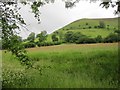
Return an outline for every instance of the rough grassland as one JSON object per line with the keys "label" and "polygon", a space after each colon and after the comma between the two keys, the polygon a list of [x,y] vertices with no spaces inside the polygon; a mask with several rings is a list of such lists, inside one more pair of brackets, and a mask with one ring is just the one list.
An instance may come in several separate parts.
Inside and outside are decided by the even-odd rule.
{"label": "rough grassland", "polygon": [[41,68],[39,71],[34,69],[30,69],[24,70],[24,66],[20,65],[19,61],[9,53],[7,52],[6,54],[3,50],[3,78],[4,82],[3,83],[4,87],[26,87],[33,88],[31,87],[42,88],[66,88],[70,87],[71,88],[102,88],[100,87],[106,88],[110,88],[117,87],[118,79],[117,73],[118,71],[118,44],[116,43],[109,43],[107,44],[85,44],[77,45],[73,44],[44,47],[27,49],[28,50],[28,54],[31,58],[35,60],[34,66],[37,67]]}

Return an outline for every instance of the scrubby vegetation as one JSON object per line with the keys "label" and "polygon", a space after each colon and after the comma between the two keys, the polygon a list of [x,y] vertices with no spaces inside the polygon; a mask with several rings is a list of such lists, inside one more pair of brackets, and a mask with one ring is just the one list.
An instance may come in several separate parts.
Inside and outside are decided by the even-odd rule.
{"label": "scrubby vegetation", "polygon": [[[57,37],[58,35],[53,34],[51,38],[52,38],[52,41],[47,41],[43,40],[41,43],[40,41],[34,42],[35,41],[32,42],[28,40],[28,42],[23,43],[23,44],[25,48],[32,48],[38,46],[39,47],[44,46],[48,46],[59,45],[65,43],[70,43],[83,44],[98,43],[112,43],[120,41],[120,36],[118,34],[119,30],[116,30],[115,33],[111,33],[107,36],[103,38],[101,35],[96,36],[98,37],[92,38],[94,37],[89,37],[80,33],[80,32],[67,31],[64,35],[62,39],[60,39]],[[47,39],[47,36],[46,37]]]}

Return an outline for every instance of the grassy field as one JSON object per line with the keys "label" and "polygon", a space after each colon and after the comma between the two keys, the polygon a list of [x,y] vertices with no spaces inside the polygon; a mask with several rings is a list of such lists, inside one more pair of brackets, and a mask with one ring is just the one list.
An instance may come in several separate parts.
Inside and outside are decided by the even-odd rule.
{"label": "grassy field", "polygon": [[16,87],[43,88],[112,88],[117,87],[118,79],[118,73],[117,75],[118,69],[118,44],[116,43],[108,43],[104,44],[100,43],[102,44],[83,44],[79,45],[73,44],[64,45],[52,46],[36,48],[27,49],[29,57],[30,56],[34,61],[35,59],[34,66],[34,67],[38,68],[37,70],[33,69],[25,69],[25,67],[21,65],[19,61],[15,60],[17,59],[9,53],[7,52],[6,54],[3,50],[3,87]]}

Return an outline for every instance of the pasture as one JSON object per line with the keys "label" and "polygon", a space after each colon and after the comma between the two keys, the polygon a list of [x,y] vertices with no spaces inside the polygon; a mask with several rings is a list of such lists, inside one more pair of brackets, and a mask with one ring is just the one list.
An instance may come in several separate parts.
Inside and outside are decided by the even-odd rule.
{"label": "pasture", "polygon": [[54,46],[40,47],[33,48],[27,49],[28,53],[29,56],[34,60],[33,63],[33,67],[39,68],[37,70],[32,68],[30,69],[25,69],[25,66],[22,66],[18,60],[12,55],[8,52],[2,51],[3,57],[2,63],[3,75],[3,87],[16,88],[22,88],[20,87],[27,88],[55,88],[114,88],[118,86],[118,44],[116,43],[103,43],[99,44],[82,44],[78,45],[74,44],[66,44]]}

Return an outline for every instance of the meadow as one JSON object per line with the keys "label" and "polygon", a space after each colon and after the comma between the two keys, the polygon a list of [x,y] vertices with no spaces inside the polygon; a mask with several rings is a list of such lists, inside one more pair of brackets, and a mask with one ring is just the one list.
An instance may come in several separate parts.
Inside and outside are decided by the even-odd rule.
{"label": "meadow", "polygon": [[2,51],[3,57],[2,64],[3,68],[3,87],[6,88],[6,87],[13,88],[22,88],[20,87],[27,88],[77,88],[114,88],[118,87],[118,44],[116,43],[100,43],[96,44],[65,44],[54,46],[39,47],[27,49],[29,57],[33,59],[33,67],[38,68],[36,69],[31,68],[26,70],[24,65],[23,67],[18,60],[12,55],[8,52]]}

